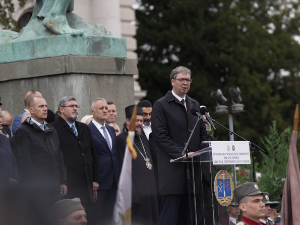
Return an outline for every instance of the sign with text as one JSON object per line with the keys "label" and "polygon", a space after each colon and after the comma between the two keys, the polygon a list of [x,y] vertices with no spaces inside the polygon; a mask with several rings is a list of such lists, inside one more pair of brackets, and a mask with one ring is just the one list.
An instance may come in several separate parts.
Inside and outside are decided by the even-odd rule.
{"label": "sign with text", "polygon": [[216,165],[222,165],[241,164],[251,164],[250,153],[249,141],[211,141],[212,155],[213,164]]}

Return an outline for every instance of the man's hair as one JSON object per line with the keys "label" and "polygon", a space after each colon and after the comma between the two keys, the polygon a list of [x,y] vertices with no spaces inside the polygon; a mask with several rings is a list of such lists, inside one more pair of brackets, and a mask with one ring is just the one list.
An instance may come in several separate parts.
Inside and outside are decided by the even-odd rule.
{"label": "man's hair", "polygon": [[246,196],[242,198],[239,202],[239,204],[243,203],[247,203],[248,201],[248,196]]}
{"label": "man's hair", "polygon": [[110,101],[106,103],[108,104],[106,105],[115,105],[114,102]]}
{"label": "man's hair", "polygon": [[175,79],[177,75],[177,74],[181,73],[185,74],[189,74],[191,77],[191,71],[187,68],[182,66],[178,66],[180,67],[175,67],[177,68],[173,69],[170,75],[170,80]]}
{"label": "man's hair", "polygon": [[139,106],[143,108],[144,107],[148,108],[152,108],[152,105],[150,101],[147,100],[143,100],[139,102],[138,105]]}
{"label": "man's hair", "polygon": [[98,97],[97,99],[96,97],[95,101],[94,99],[91,105],[91,109],[90,107],[91,111],[94,107],[96,102],[100,100],[105,101],[103,102],[107,102],[106,99]]}
{"label": "man's hair", "polygon": [[60,107],[66,106],[66,104],[68,101],[72,101],[72,100],[76,101],[76,98],[73,96],[65,96],[61,98],[58,105],[58,110],[60,113]]}
{"label": "man's hair", "polygon": [[39,99],[37,98],[44,99],[41,97],[33,97],[33,98],[29,100],[28,105],[28,107],[34,107],[35,105],[35,99]]}
{"label": "man's hair", "polygon": [[28,107],[26,106],[30,107],[29,105],[29,101],[33,99],[35,97],[36,93],[39,93],[39,91],[34,90],[30,90],[30,91],[26,93],[24,100],[25,107]]}

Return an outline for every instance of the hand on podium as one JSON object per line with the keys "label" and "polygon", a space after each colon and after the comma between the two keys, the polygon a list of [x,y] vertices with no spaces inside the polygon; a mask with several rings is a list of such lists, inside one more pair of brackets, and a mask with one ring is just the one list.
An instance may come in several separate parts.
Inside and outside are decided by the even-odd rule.
{"label": "hand on podium", "polygon": [[[193,152],[188,152],[188,158],[191,158],[191,155],[195,153]],[[186,154],[184,154],[183,158],[185,161],[186,157]]]}

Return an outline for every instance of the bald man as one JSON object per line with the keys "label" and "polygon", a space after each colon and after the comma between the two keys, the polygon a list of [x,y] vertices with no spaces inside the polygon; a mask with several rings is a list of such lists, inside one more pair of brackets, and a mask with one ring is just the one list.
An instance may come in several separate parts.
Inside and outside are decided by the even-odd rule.
{"label": "bald man", "polygon": [[25,109],[24,109],[22,113],[15,117],[15,118],[12,125],[12,132],[14,136],[17,130],[18,130],[21,125],[21,122],[22,116],[26,111],[29,112],[29,107],[28,105],[29,101],[35,97],[42,97],[42,94],[39,92],[35,90],[30,90],[32,91],[27,92],[24,98]]}
{"label": "bald man", "polygon": [[8,111],[4,110],[3,110],[1,114],[2,114],[3,124],[2,132],[10,137],[11,137],[11,132],[10,127],[12,123],[13,118],[12,117],[10,113]]}

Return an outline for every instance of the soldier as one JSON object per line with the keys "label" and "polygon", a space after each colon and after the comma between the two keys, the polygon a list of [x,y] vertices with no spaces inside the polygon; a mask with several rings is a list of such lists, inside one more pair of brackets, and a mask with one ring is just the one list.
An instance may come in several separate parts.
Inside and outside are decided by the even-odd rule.
{"label": "soldier", "polygon": [[[261,223],[267,225],[273,225],[275,224],[273,219],[270,218],[271,213],[273,216],[274,212],[275,209],[277,215],[277,209],[276,209],[279,204],[279,202],[273,202],[269,200],[269,193],[267,192],[265,192],[263,196],[264,197],[265,211],[265,215],[264,217],[260,219]],[[277,217],[276,215],[275,219]]]}
{"label": "soldier", "polygon": [[227,209],[229,217],[229,225],[235,225],[237,220],[236,218],[238,217],[240,213],[240,208],[239,210],[238,205],[235,199],[233,199],[231,203],[229,205]]}
{"label": "soldier", "polygon": [[239,205],[239,208],[242,212],[242,222],[237,223],[237,225],[261,225],[259,219],[264,217],[265,215],[265,205],[263,201],[263,192],[261,192],[259,188],[255,182],[250,182],[242,184],[234,189],[234,195]]}

